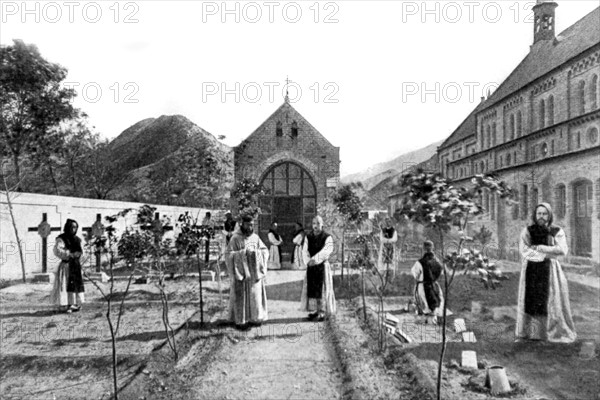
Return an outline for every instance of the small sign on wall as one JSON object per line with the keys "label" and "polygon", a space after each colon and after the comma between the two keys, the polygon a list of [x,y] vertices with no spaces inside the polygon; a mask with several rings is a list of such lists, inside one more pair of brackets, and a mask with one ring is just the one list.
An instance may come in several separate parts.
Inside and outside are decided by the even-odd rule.
{"label": "small sign on wall", "polygon": [[337,187],[337,186],[339,182],[339,178],[335,177],[336,178],[328,178],[326,181],[326,187],[329,188],[333,188]]}

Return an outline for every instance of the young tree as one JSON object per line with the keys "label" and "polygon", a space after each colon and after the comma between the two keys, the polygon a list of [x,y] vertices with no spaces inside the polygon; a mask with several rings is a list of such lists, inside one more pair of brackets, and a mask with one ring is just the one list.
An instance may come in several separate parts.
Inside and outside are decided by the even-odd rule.
{"label": "young tree", "polygon": [[8,182],[7,176],[7,172],[5,170],[5,160],[0,150],[0,175],[9,212],[15,236],[17,248],[19,253],[19,258],[21,266],[22,272],[22,280],[25,284],[26,280],[26,274],[24,257],[18,229],[16,223],[16,218],[14,214],[12,205],[12,201],[15,197],[14,190],[18,187],[19,181],[17,181],[15,185],[11,186]]}
{"label": "young tree", "polygon": [[[118,400],[117,354],[116,339],[118,332],[118,328],[123,310],[123,304],[125,300],[126,292],[123,296],[117,317],[117,327],[113,323],[113,317],[111,313],[112,300],[114,295],[114,266],[116,262],[116,246],[119,239],[114,224],[118,219],[126,216],[130,211],[130,209],[126,209],[115,215],[104,217],[108,224],[104,229],[104,234],[98,237],[94,237],[93,240],[88,241],[88,245],[96,249],[100,249],[101,253],[108,256],[108,260],[110,279],[109,292],[105,292],[98,282],[97,282],[84,271],[85,276],[98,290],[106,302],[106,317],[109,327],[109,331],[111,335],[112,353],[112,361],[113,383],[114,399]],[[130,282],[133,274],[133,269],[129,278]]]}
{"label": "young tree", "polygon": [[349,225],[360,222],[362,209],[362,203],[355,191],[355,189],[362,189],[362,183],[354,184],[344,185],[337,189],[333,196],[333,201],[338,211],[344,220],[342,227],[342,281],[344,276],[345,246],[345,235]]}
{"label": "young tree", "polygon": [[243,215],[247,214],[255,217],[260,213],[259,202],[259,196],[265,193],[261,185],[255,180],[251,178],[244,178],[237,182],[232,192],[233,196],[237,202],[239,215]]}
{"label": "young tree", "polygon": [[[198,223],[199,216],[197,215],[194,217],[187,212],[179,216],[178,220],[181,231],[176,240],[175,245],[184,256],[196,255],[197,266],[199,277],[199,301],[201,324],[204,324],[204,318],[202,274],[202,265],[200,253],[203,243],[212,236],[212,232]],[[221,295],[220,279],[219,275],[219,292]]]}
{"label": "young tree", "polygon": [[152,268],[158,277],[157,286],[160,292],[162,308],[162,320],[166,335],[168,344],[172,351],[176,360],[178,359],[178,352],[175,337],[175,331],[170,323],[169,316],[169,301],[165,286],[165,282],[167,270],[164,260],[171,252],[172,248],[171,239],[165,239],[163,234],[169,229],[167,224],[155,217],[155,212],[156,208],[148,205],[144,205],[138,209],[136,225],[142,230],[148,233],[150,240],[144,243],[147,245],[145,252],[152,258]]}
{"label": "young tree", "polygon": [[20,40],[14,40],[14,44],[10,46],[0,46],[0,139],[6,151],[12,160],[15,178],[18,183],[17,190],[21,191],[21,176],[20,161],[23,155],[40,149],[47,141],[50,131],[62,121],[76,116],[79,112],[72,106],[71,101],[75,96],[75,90],[60,86],[67,75],[67,69],[57,64],[51,63],[43,58],[35,45],[28,45]]}
{"label": "young tree", "polygon": [[[476,175],[472,180],[471,188],[454,187],[449,180],[438,173],[429,173],[418,170],[414,173],[403,174],[401,184],[404,195],[401,201],[400,215],[414,222],[434,230],[438,235],[441,245],[439,249],[445,264],[443,272],[444,278],[444,292],[446,297],[443,308],[442,325],[442,346],[438,365],[437,388],[437,399],[441,399],[442,366],[446,348],[446,324],[447,306],[450,296],[449,290],[456,271],[455,257],[446,257],[444,246],[444,235],[457,227],[461,236],[458,246],[458,254],[461,253],[463,243],[467,238],[464,233],[469,219],[484,212],[478,200],[482,191],[486,190],[498,194],[500,198],[509,199],[513,195],[510,187],[492,175]],[[448,277],[448,270],[452,272]]]}

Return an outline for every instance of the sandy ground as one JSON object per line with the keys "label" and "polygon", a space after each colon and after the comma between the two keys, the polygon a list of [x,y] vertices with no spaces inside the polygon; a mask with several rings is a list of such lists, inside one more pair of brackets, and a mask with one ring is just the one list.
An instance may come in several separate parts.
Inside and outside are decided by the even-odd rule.
{"label": "sandy ground", "polygon": [[[371,328],[360,322],[359,301],[341,301],[345,292],[336,276],[336,289],[341,307],[334,324],[308,322],[305,313],[297,311],[304,271],[270,271],[267,283],[269,319],[262,327],[241,332],[226,323],[224,308],[220,309],[215,282],[205,283],[207,325],[199,325],[197,277],[167,281],[170,301],[170,315],[172,326],[183,326],[176,336],[181,358],[175,360],[168,346],[159,347],[165,340],[158,290],[154,284],[134,285],[126,303],[118,339],[120,399],[290,399],[386,398],[398,396],[409,399],[424,398],[419,389],[426,386],[421,378],[424,374],[434,381],[439,348],[438,339],[409,345],[390,340],[386,353],[378,353]],[[582,358],[579,354],[583,341],[599,342],[600,322],[600,302],[597,288],[571,283],[571,302],[579,338],[575,344],[566,345],[513,343],[514,317],[516,298],[516,279],[512,276],[497,291],[486,290],[477,282],[465,276],[454,288],[451,308],[457,317],[463,317],[477,337],[477,343],[449,342],[446,358],[444,385],[445,398],[473,400],[488,398],[488,394],[479,392],[485,370],[465,371],[458,367],[462,350],[474,350],[486,365],[504,365],[519,391],[512,398],[535,399],[598,399],[600,377],[597,351],[592,358]],[[0,398],[5,399],[70,399],[107,399],[111,392],[111,344],[105,317],[105,306],[98,291],[90,285],[86,286],[88,303],[80,314],[58,314],[47,304],[50,286],[42,284],[14,285],[0,291],[1,354],[0,375]],[[408,277],[399,276],[386,303],[386,310],[399,316],[412,287]],[[473,300],[481,301],[481,313],[470,312]],[[117,292],[122,291],[126,283],[117,282]],[[409,352],[416,361],[407,361]],[[222,288],[227,293],[227,281]]]}
{"label": "sandy ground", "polygon": [[[111,364],[111,337],[106,318],[106,303],[102,301],[99,291],[90,284],[86,284],[86,303],[81,312],[70,314],[56,312],[55,307],[49,304],[50,284],[19,284],[0,290],[1,359],[0,374],[0,398],[8,398],[100,398],[112,389]],[[151,284],[132,285],[125,306],[117,337],[117,349],[121,384],[131,379],[140,364],[166,337],[162,320],[162,310],[158,288]],[[197,279],[167,282],[170,302],[169,318],[172,326],[177,327],[190,317],[197,309],[198,303]],[[116,300],[125,288],[126,282],[120,281],[115,284]],[[117,314],[119,302],[115,301],[112,308],[113,317]],[[216,301],[214,295],[208,307],[214,307]],[[101,284],[102,290],[108,290],[109,283]],[[212,281],[208,287],[215,287]]]}
{"label": "sandy ground", "polygon": [[306,319],[306,313],[299,311],[300,284],[305,273],[298,271],[284,271],[270,274],[267,289],[269,321],[262,326],[254,328],[247,332],[233,333],[205,375],[196,379],[193,384],[194,390],[190,397],[204,399],[330,399],[340,398],[341,378],[337,362],[324,332],[324,323],[311,322]]}

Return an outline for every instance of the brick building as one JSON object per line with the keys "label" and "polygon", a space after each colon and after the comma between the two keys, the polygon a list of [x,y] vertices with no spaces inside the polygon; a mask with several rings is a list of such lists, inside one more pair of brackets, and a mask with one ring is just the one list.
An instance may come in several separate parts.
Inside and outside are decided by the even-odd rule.
{"label": "brick building", "polygon": [[529,224],[532,206],[542,201],[550,202],[555,212],[555,223],[565,230],[570,248],[569,261],[597,265],[600,260],[600,28],[600,8],[596,9],[557,36],[554,31],[556,2],[538,0],[534,8],[534,39],[528,54],[499,87],[496,91],[483,100],[438,149],[440,171],[460,184],[467,185],[474,174],[494,172],[516,189],[518,204],[510,205],[485,192],[482,201],[488,213],[474,223],[472,230],[483,224],[492,230],[501,256],[518,260],[518,236],[524,225]]}
{"label": "brick building", "polygon": [[293,250],[292,239],[295,221],[302,222],[305,227],[310,227],[312,218],[316,215],[317,206],[327,198],[328,190],[335,188],[339,180],[339,147],[335,147],[292,106],[286,98],[283,104],[270,116],[249,136],[234,149],[234,159],[235,181],[249,176],[261,183],[266,193],[260,200],[261,215],[259,217],[258,231],[262,239],[266,242],[266,237],[272,221],[277,221],[284,243],[281,248],[284,264],[289,261]]}

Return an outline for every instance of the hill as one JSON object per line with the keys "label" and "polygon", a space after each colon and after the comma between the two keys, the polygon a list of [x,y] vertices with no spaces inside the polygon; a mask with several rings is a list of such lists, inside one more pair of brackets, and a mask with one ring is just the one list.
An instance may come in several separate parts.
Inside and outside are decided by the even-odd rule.
{"label": "hill", "polygon": [[123,200],[159,202],[165,204],[187,204],[210,199],[206,205],[218,206],[219,200],[228,197],[228,190],[233,180],[232,149],[218,141],[213,135],[195,124],[182,115],[162,116],[157,118],[149,118],[140,121],[125,130],[108,145],[109,154],[114,166],[118,169],[119,173],[127,176],[126,182],[117,189],[111,197]]}
{"label": "hill", "polygon": [[198,126],[182,115],[164,116],[157,118],[149,118],[140,121],[125,130],[109,143],[109,150],[114,163],[125,173],[153,164],[185,147],[191,141],[204,141],[207,146],[214,147],[217,153],[223,155],[231,152],[231,148],[221,143],[211,134]]}
{"label": "hill", "polygon": [[415,165],[428,160],[436,153],[437,148],[443,141],[438,141],[420,149],[403,154],[391,160],[382,163],[376,164],[361,172],[345,176],[341,179],[341,183],[362,182],[365,189],[369,190],[375,187],[381,182],[402,172],[407,170]]}

